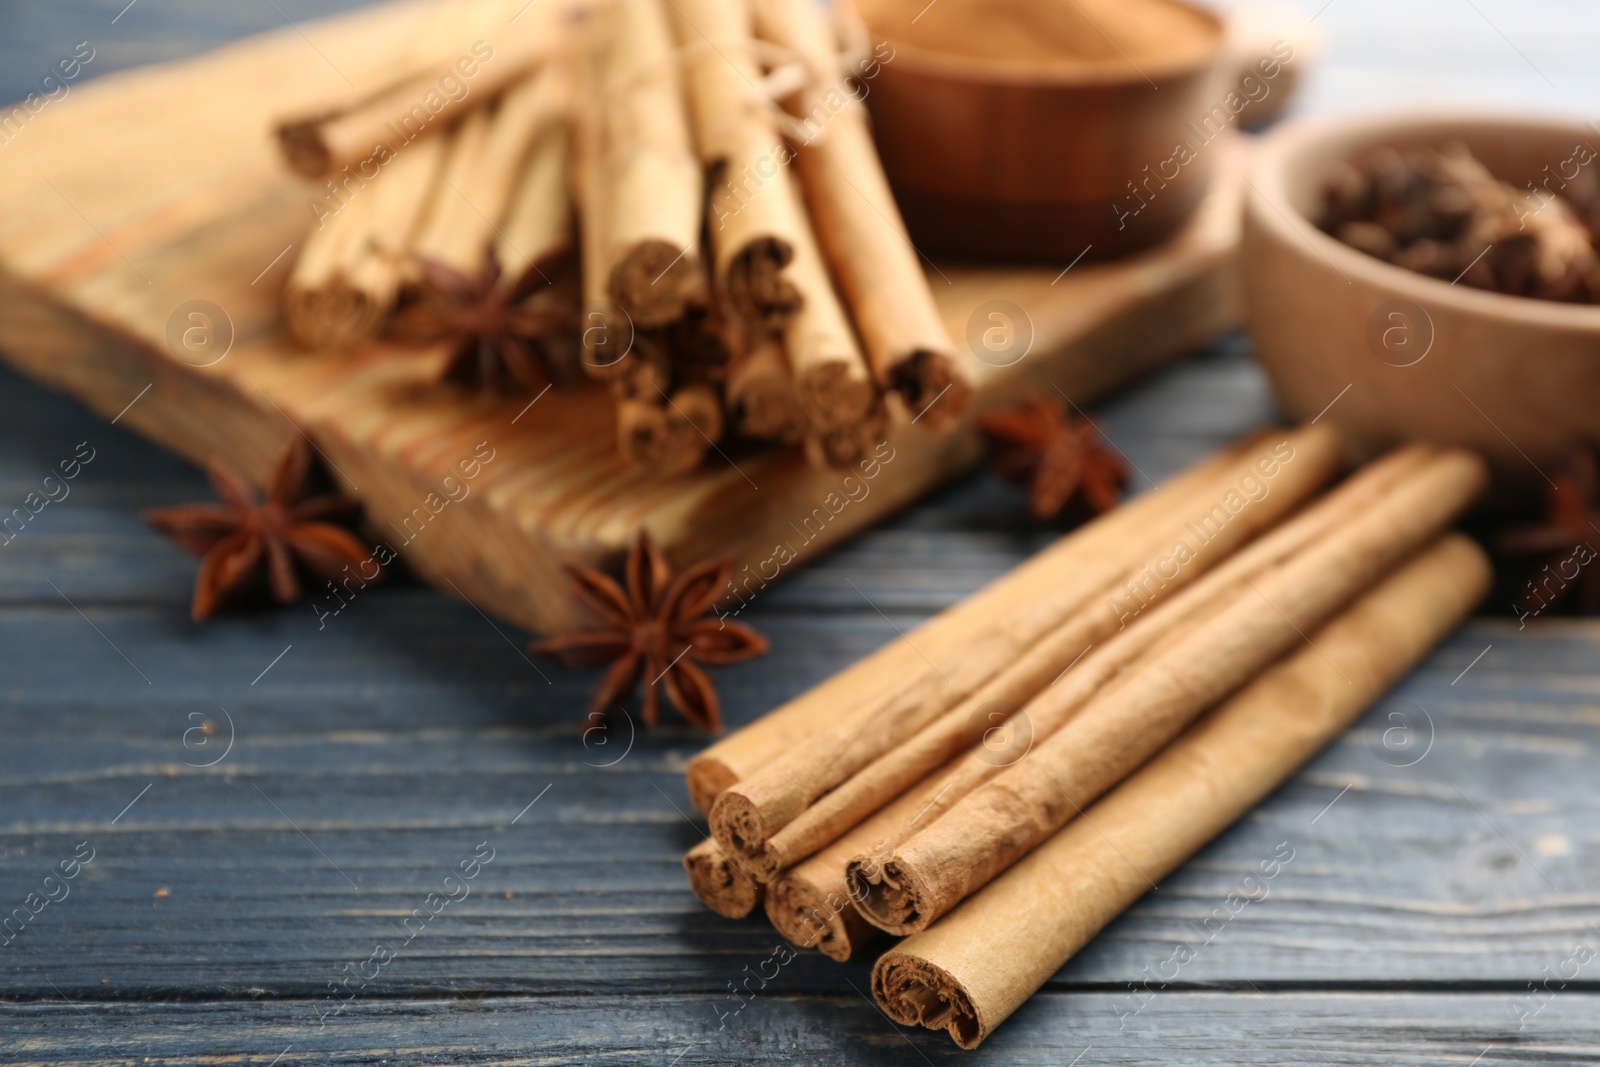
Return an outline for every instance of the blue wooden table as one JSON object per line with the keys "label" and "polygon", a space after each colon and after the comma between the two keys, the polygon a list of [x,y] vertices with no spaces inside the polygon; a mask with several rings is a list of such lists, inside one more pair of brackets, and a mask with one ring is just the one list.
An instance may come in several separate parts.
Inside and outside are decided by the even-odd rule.
{"label": "blue wooden table", "polygon": [[[845,967],[803,953],[750,1001],[729,992],[777,943],[765,921],[725,922],[688,894],[678,859],[703,831],[689,816],[681,772],[702,738],[687,730],[579,736],[589,676],[527,659],[522,635],[416,583],[371,590],[321,629],[309,609],[224,618],[200,628],[186,614],[194,562],[143,526],[140,509],[209,495],[200,473],[68,401],[0,371],[0,515],[12,512],[64,458],[92,456],[70,488],[0,546],[0,917],[0,1062],[124,1064],[751,1063],[1568,1063],[1600,1059],[1600,784],[1600,625],[1571,621],[1475,620],[1283,789],[1118,920],[975,1054],[958,1053],[944,1036],[893,1027],[867,998],[871,953]],[[748,614],[774,643],[769,657],[718,674],[731,723],[742,724],[1012,566],[1043,543],[1016,490],[981,474],[936,496],[773,589]],[[1328,45],[1300,107],[1317,111],[1467,98],[1600,115],[1600,17],[1589,4],[1478,0],[1306,0]],[[185,0],[0,4],[0,99],[18,99],[81,40],[97,49],[90,74],[174,57],[342,5],[285,0],[222,4]],[[1105,405],[1107,434],[1155,481],[1275,412],[1243,338],[1231,338]],[[1294,855],[1280,876],[1167,982],[1152,976],[1257,862],[1287,842]],[[476,876],[450,890],[443,878],[466,860]]]}

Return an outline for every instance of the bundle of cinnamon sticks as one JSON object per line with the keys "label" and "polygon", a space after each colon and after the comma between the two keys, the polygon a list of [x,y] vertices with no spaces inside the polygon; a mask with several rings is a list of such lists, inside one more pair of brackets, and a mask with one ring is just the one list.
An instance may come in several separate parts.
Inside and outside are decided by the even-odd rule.
{"label": "bundle of cinnamon sticks", "polygon": [[[671,473],[696,466],[725,434],[800,448],[817,465],[854,464],[882,439],[892,418],[943,431],[958,423],[974,397],[972,373],[944,326],[887,184],[839,36],[814,0],[562,0],[530,9],[493,41],[478,40],[447,60],[431,56],[381,89],[281,121],[276,132],[287,165],[321,184],[312,203],[316,221],[285,290],[285,314],[291,331],[306,347],[349,349],[420,320],[406,308],[422,305],[423,340],[457,342],[452,375],[531,389],[560,374],[563,351],[614,396],[619,451],[642,468]],[[465,27],[442,14],[439,40],[453,40]]]}
{"label": "bundle of cinnamon sticks", "polygon": [[698,755],[688,769],[690,800],[707,815],[712,835],[684,858],[693,890],[718,913],[739,918],[760,907],[793,943],[845,961],[880,931],[907,937],[878,961],[872,981],[880,1007],[898,1022],[947,1029],[960,1046],[973,1048],[1102,927],[1271,790],[1355,718],[1470,612],[1490,578],[1483,552],[1449,529],[1486,487],[1487,471],[1477,456],[1427,445],[1406,445],[1332,485],[1341,472],[1342,443],[1326,425],[1257,434],[1080,529],[962,603]]}
{"label": "bundle of cinnamon sticks", "polygon": [[479,13],[468,5],[441,7],[429,37],[448,50],[426,57],[396,57],[402,72],[390,84],[278,122],[274,132],[288,168],[310,182],[307,201],[313,223],[285,288],[284,313],[291,334],[307,348],[348,349],[372,341],[386,331],[399,301],[422,282],[426,264],[476,278],[492,254],[504,289],[510,290],[530,276],[555,273],[570,249],[571,211],[566,185],[568,84],[564,58],[579,5],[574,1],[541,5],[510,31],[492,41],[471,38]]}

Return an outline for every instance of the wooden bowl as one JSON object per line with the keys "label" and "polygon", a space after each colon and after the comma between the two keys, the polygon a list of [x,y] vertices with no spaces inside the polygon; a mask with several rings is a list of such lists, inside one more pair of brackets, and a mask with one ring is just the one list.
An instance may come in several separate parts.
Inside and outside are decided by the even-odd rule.
{"label": "wooden bowl", "polygon": [[1575,147],[1595,143],[1594,134],[1573,120],[1433,114],[1295,122],[1268,135],[1258,152],[1247,189],[1240,260],[1250,333],[1281,401],[1292,414],[1305,420],[1322,414],[1345,431],[1358,458],[1410,438],[1471,447],[1487,457],[1507,486],[1537,484],[1575,441],[1600,441],[1600,306],[1567,304],[1477,290],[1427,277],[1368,256],[1322,232],[1314,222],[1332,166],[1380,146],[1435,148],[1461,141],[1498,177],[1517,186],[1564,168],[1571,174]]}
{"label": "wooden bowl", "polygon": [[[925,251],[978,259],[1071,261],[1090,246],[1089,259],[1130,252],[1159,243],[1187,222],[1205,193],[1213,156],[1185,124],[1204,116],[1226,87],[1212,78],[1226,36],[1222,22],[1212,13],[1173,2],[1201,28],[1201,39],[1164,58],[1103,62],[1044,60],[1035,57],[958,55],[921,46],[910,19],[923,4],[892,0],[838,0],[842,16],[864,27],[878,60],[873,78],[862,80],[880,154],[914,242]],[[1187,162],[1174,162],[1175,145],[1200,143]],[[923,19],[941,18],[940,7],[929,5]]]}

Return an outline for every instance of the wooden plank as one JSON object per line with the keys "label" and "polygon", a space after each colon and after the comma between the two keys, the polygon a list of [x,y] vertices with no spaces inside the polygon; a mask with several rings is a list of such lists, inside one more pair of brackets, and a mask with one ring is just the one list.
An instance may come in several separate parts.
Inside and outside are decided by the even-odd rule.
{"label": "wooden plank", "polygon": [[40,1002],[0,1004],[12,1063],[105,1065],[150,1062],[177,1064],[228,1062],[251,1067],[380,1063],[398,1067],[438,1063],[635,1065],[642,1064],[749,1064],[906,1065],[996,1063],[1050,1067],[1180,1063],[1188,1067],[1326,1067],[1330,1065],[1553,1064],[1592,1062],[1600,1052],[1600,997],[1590,990],[1561,992],[1520,1032],[1510,990],[1451,993],[1377,989],[1347,992],[1285,991],[1269,984],[1234,991],[1157,993],[1141,1015],[1122,1026],[1126,1003],[1108,992],[1041,993],[975,1053],[961,1052],[941,1033],[899,1031],[864,1001],[864,990],[823,997],[789,993],[789,973],[783,972],[736,1015],[727,991],[640,997],[485,997],[470,985],[443,998],[360,997],[318,1028],[317,1002],[244,999],[214,1003],[111,1003],[73,999],[70,1004],[46,990]]}
{"label": "wooden plank", "polygon": [[[268,34],[186,63],[103,78],[31,117],[11,145],[0,183],[0,302],[13,309],[0,323],[0,348],[22,370],[114,416],[129,404],[124,424],[197,461],[223,454],[258,479],[297,425],[311,434],[367,508],[375,536],[390,538],[480,441],[496,451],[469,499],[432,519],[428,536],[399,547],[414,570],[499,615],[539,630],[571,623],[579,610],[557,565],[562,561],[613,562],[640,524],[648,526],[680,562],[722,552],[754,565],[839,486],[842,472],[813,470],[794,452],[712,459],[701,470],[671,480],[629,469],[614,453],[611,405],[597,388],[552,398],[521,417],[526,398],[494,399],[425,384],[437,356],[374,348],[354,357],[295,352],[284,339],[275,295],[285,269],[278,255],[301,242],[311,219],[304,189],[284,172],[264,134],[272,116],[382,79],[433,8],[413,0]],[[996,299],[1032,324],[1033,346],[1028,357],[1003,368],[969,357],[989,406],[1053,383],[1085,402],[1236,323],[1239,306],[1229,262],[1236,240],[1237,166],[1227,166],[1194,226],[1158,252],[1111,265],[1021,270],[936,269],[934,286],[954,337],[964,341],[975,310]],[[974,463],[980,453],[972,430],[936,438],[902,415],[886,447],[894,450],[869,498],[793,549],[807,558],[861,531]],[[224,309],[237,338],[221,362],[196,369],[167,348],[167,327],[177,308],[197,298]],[[494,41],[519,3],[478,0],[483,35]]]}
{"label": "wooden plank", "polygon": [[[16,518],[0,539],[0,602],[60,603],[62,594],[79,604],[163,604],[178,610],[187,604],[196,562],[147,528],[139,515],[144,508],[210,498],[211,489],[196,469],[122,427],[113,427],[75,401],[49,393],[0,365],[0,521],[41,488],[41,479],[86,441],[96,457],[70,485],[68,496],[20,524]],[[1057,528],[1029,523],[1022,489],[979,477],[937,495],[910,513],[867,531],[833,551],[825,568],[807,567],[759,594],[765,608],[872,611],[863,594],[884,610],[932,612],[949,605],[1020,562],[1057,535]],[[1097,409],[1105,430],[1138,469],[1129,491],[1142,492],[1168,475],[1273,415],[1264,380],[1238,344],[1185,362],[1150,386]]]}
{"label": "wooden plank", "polygon": [[[0,645],[31,667],[8,679],[7,741],[0,766],[0,885],[17,901],[81,840],[97,850],[70,898],[42,913],[9,947],[0,996],[31,996],[47,979],[75,997],[113,977],[121,995],[225,996],[252,985],[278,996],[314,996],[348,958],[363,958],[481,841],[497,851],[468,899],[453,907],[390,980],[395,993],[444,996],[456,987],[547,995],[581,991],[636,994],[716,988],[729,959],[761,958],[774,936],[762,920],[731,923],[707,913],[687,892],[678,858],[701,831],[688,818],[681,773],[699,738],[680,728],[627,740],[624,722],[605,746],[580,740],[578,716],[589,676],[528,663],[467,606],[422,591],[357,602],[319,634],[311,619],[279,614],[196,630],[173,624],[170,609],[11,609],[0,614]],[[1510,621],[1473,623],[1292,783],[1145,899],[1057,976],[1059,989],[1135,983],[1188,942],[1263,858],[1288,841],[1295,857],[1262,898],[1229,921],[1182,974],[1183,982],[1526,982],[1600,919],[1592,830],[1600,788],[1586,771],[1600,742],[1600,680],[1591,667],[1600,624],[1551,624],[1519,633]],[[720,674],[730,720],[741,723],[889,638],[913,617],[768,612],[757,619],[781,653]],[[792,966],[806,989],[843,992],[864,974],[807,954]],[[1432,723],[1432,744],[1418,763],[1382,743],[1396,713]],[[184,749],[188,710],[199,706],[218,720],[217,747]],[[218,705],[232,718],[235,745],[213,767],[227,733]]]}

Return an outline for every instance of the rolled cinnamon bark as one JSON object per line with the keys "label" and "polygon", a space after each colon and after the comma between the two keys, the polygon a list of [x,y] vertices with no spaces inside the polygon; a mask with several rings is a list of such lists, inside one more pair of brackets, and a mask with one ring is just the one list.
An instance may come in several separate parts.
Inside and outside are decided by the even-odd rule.
{"label": "rolled cinnamon bark", "polygon": [[[1145,614],[1075,664],[1021,711],[1009,716],[991,709],[1014,706],[1003,700],[970,700],[934,725],[948,728],[959,711],[958,736],[967,742],[923,747],[920,756],[935,761],[936,770],[891,801],[897,790],[857,791],[856,807],[869,802],[868,817],[850,829],[853,812],[837,816],[814,838],[832,841],[815,854],[796,863],[797,839],[790,831],[804,830],[806,821],[851,785],[872,774],[872,767],[830,794],[767,843],[766,857],[785,869],[768,886],[767,911],[775,926],[798,944],[815,946],[837,959],[845,959],[871,936],[861,929],[866,920],[833,915],[835,903],[851,901],[854,892],[846,872],[856,859],[875,866],[924,826],[932,824],[963,797],[1029,753],[1031,747],[1051,735],[1105,685],[1124,671],[1137,670],[1148,653],[1176,632],[1199,625],[1235,587],[1336,527],[1353,510],[1365,508],[1436,451],[1427,445],[1404,448],[1370,466],[1298,516],[1246,548],[1168,602]],[[893,773],[892,757],[917,747],[934,726],[881,761]]]}
{"label": "rolled cinnamon bark", "polygon": [[735,335],[732,346],[737,350],[728,374],[726,395],[730,418],[735,429],[745,436],[792,445],[801,443],[807,423],[798,399],[789,361],[780,342],[761,329],[737,323],[729,329]]}
{"label": "rolled cinnamon bark", "polygon": [[819,863],[816,868],[824,877],[813,877],[813,864],[807,862],[764,888],[765,912],[775,929],[798,948],[815,948],[837,962],[846,962],[865,944],[881,933],[857,913],[844,893],[842,882],[833,878],[831,865]]}
{"label": "rolled cinnamon bark", "polygon": [[[860,684],[855,706],[838,709],[829,732],[783,755],[720,795],[708,817],[713,834],[734,859],[760,878],[771,874],[761,866],[761,846],[825,792],[902,742],[996,676],[1075,613],[1112,595],[1128,575],[1170,564],[1176,569],[1146,582],[1142,599],[1159,599],[1188,569],[1197,573],[1205,564],[1189,563],[1189,557],[1214,559],[1226,554],[1189,547],[1191,540],[1229,546],[1273,523],[1331,479],[1343,463],[1338,435],[1324,426],[1313,426],[1270,438],[1223,468],[1222,477],[1196,498],[1177,498],[1136,525],[1116,518],[1138,500],[1085,529],[1086,544],[1075,564],[1035,583],[1017,603],[998,600],[974,624],[954,633],[913,637],[893,668]],[[1199,538],[1188,528],[1216,509],[1216,535]],[[1253,502],[1240,493],[1239,484],[1267,486],[1263,471],[1273,471],[1269,489]],[[1096,614],[1091,629],[1115,629],[1116,619]]]}
{"label": "rolled cinnamon bark", "polygon": [[674,474],[693,468],[702,460],[714,441],[720,437],[724,427],[722,407],[715,391],[707,385],[697,383],[678,389],[669,397],[653,401],[645,397],[623,399],[618,404],[618,442],[621,453],[635,464],[663,474]]}
{"label": "rolled cinnamon bark", "polygon": [[568,92],[567,73],[558,63],[547,63],[537,74],[509,88],[496,106],[477,109],[460,124],[452,143],[441,180],[415,242],[414,254],[473,277],[483,270],[486,250],[498,246],[501,224],[516,195],[534,144],[553,126],[564,120]]}
{"label": "rolled cinnamon bark", "polygon": [[[493,115],[486,109],[478,109],[462,120],[451,134],[438,183],[432,191],[427,209],[412,243],[411,252],[414,258],[431,260],[467,274],[476,274],[482,267],[488,227],[470,204],[464,203],[455,191],[474,171],[490,133]],[[466,214],[474,215],[464,236],[457,233]]]}
{"label": "rolled cinnamon bark", "polygon": [[771,118],[771,106],[761,88],[762,74],[753,54],[750,15],[742,0],[672,0],[671,20],[685,68],[685,82],[695,146],[709,177],[708,230],[714,267],[713,284],[736,313],[776,327],[799,307],[803,298],[786,273],[801,223],[789,187],[792,180],[779,155],[783,145]]}
{"label": "rolled cinnamon bark", "polygon": [[609,36],[600,70],[598,170],[595,176],[606,229],[603,265],[609,295],[639,329],[663,326],[681,317],[690,303],[705,303],[704,278],[698,247],[702,227],[704,178],[692,148],[677,57],[660,0],[617,0],[609,13]]}
{"label": "rolled cinnamon bark", "polygon": [[582,344],[581,367],[589,377],[614,383],[633,372],[636,327],[609,296],[608,188],[603,178],[603,142],[605,135],[603,88],[608,55],[607,20],[601,19],[576,38],[574,52],[574,110],[572,118],[572,190],[578,217],[582,303],[580,322]]}
{"label": "rolled cinnamon bark", "polygon": [[[385,151],[394,152],[394,141],[402,148],[413,138],[445,128],[449,123],[435,120],[422,100],[433,87],[433,74],[412,74],[379,91],[314,114],[285,118],[277,123],[274,132],[286,165],[294,172],[312,181],[329,178],[345,168],[358,164],[381,147]],[[412,110],[421,104],[421,113]],[[459,109],[463,116],[469,109]]]}
{"label": "rolled cinnamon bark", "polygon": [[705,304],[688,304],[683,316],[657,333],[680,381],[721,382],[726,380],[734,349],[731,343],[727,311],[718,300],[713,299]]}
{"label": "rolled cinnamon bark", "polygon": [[[762,872],[782,870],[835,841],[864,819],[875,826],[860,853],[873,863],[917,829],[885,820],[886,804],[958,755],[971,754],[938,774],[937,800],[916,808],[924,826],[1057,731],[1103,687],[1136,665],[1155,647],[1173,635],[1194,626],[1228,600],[1246,582],[1343,526],[1350,516],[1374,505],[1437,452],[1429,445],[1406,446],[1369,465],[1328,494],[1156,606],[1144,605],[1128,626],[1111,632],[1099,622],[1126,620],[1126,604],[1090,604],[961,703],[825,795],[765,842],[759,858],[746,861]],[[856,853],[840,859],[836,877],[843,892],[846,865]],[[990,750],[990,738],[1016,749]]]}
{"label": "rolled cinnamon bark", "polygon": [[530,274],[542,275],[544,281],[551,281],[550,272],[570,255],[573,242],[573,212],[568,180],[570,161],[570,135],[565,121],[556,121],[536,140],[510,202],[496,242],[497,258],[503,269],[502,284],[511,289],[519,288]]}
{"label": "rolled cinnamon bark", "polygon": [[873,994],[884,1011],[899,1024],[944,1028],[963,1049],[976,1047],[1090,939],[1163,877],[1263,799],[1352,722],[1469,613],[1488,588],[1490,569],[1480,548],[1454,534],[1431,546],[1311,635],[1310,640],[1199,722],[1104,798],[933,927],[900,943],[878,960],[873,973]]}
{"label": "rolled cinnamon bark", "polygon": [[1346,526],[1250,581],[1201,625],[1179,634],[1101,692],[1074,717],[1020,761],[966,796],[936,821],[900,844],[887,859],[852,862],[848,874],[855,905],[869,922],[898,935],[923,930],[1026,853],[1162,747],[1201,712],[1248,681],[1404,559],[1435,538],[1474,502],[1488,482],[1484,462],[1472,453],[1451,451],[1434,456],[1366,511],[1349,517]]}
{"label": "rolled cinnamon bark", "polygon": [[806,68],[807,84],[794,106],[805,119],[795,138],[796,164],[818,241],[848,306],[879,388],[898,392],[921,424],[934,429],[951,429],[970,406],[975,391],[970,357],[959,353],[946,330],[873,145],[864,108],[854,89],[842,81],[833,36],[820,7],[809,0],[752,0],[755,23],[762,37],[797,54]]}
{"label": "rolled cinnamon bark", "polygon": [[[954,646],[966,635],[980,630],[1056,581],[1058,575],[1075,573],[1109,544],[1115,544],[1158,517],[1202,498],[1216,499],[1234,480],[1238,463],[1274,435],[1262,430],[1169,478],[1164,485],[1138,496],[1053,543],[1021,565],[917,628],[909,636],[892,642],[750,724],[713,743],[691,759],[685,776],[690,799],[698,811],[707,813],[719,795],[786,752],[807,746],[817,734],[835,729],[839,721],[868,700],[880,700],[896,681],[911,677],[923,663],[915,647],[930,643]],[[1324,462],[1325,445],[1309,448],[1313,462]]]}
{"label": "rolled cinnamon bark", "polygon": [[670,358],[665,347],[657,337],[641,335],[635,337],[633,350],[623,364],[623,371],[608,381],[609,391],[616,400],[644,400],[652,404],[664,406],[674,377]]}
{"label": "rolled cinnamon bark", "polygon": [[761,904],[764,896],[764,887],[747,876],[731,863],[714,840],[708,838],[685,854],[683,861],[692,889],[698,898],[714,911],[728,918],[739,919],[747,916]]}
{"label": "rolled cinnamon bark", "polygon": [[673,413],[671,423],[677,433],[692,434],[701,440],[701,454],[723,435],[725,425],[723,408],[716,390],[705,383],[693,383],[675,390],[669,401],[669,407]]}
{"label": "rolled cinnamon bark", "polygon": [[295,341],[308,348],[347,349],[375,338],[395,305],[403,275],[404,259],[436,183],[447,140],[440,137],[415,144],[386,163],[372,180],[348,187],[336,213],[324,214],[308,236],[284,289],[283,301],[286,322]]}
{"label": "rolled cinnamon bark", "polygon": [[[637,466],[653,469],[663,469],[669,461],[683,461],[682,449],[672,440],[666,404],[642,398],[621,398],[616,403],[618,452],[626,459]],[[701,457],[695,456],[694,463]]]}
{"label": "rolled cinnamon bark", "polygon": [[887,406],[881,398],[876,398],[864,417],[854,424],[832,429],[819,429],[814,426],[804,440],[804,452],[810,464],[817,467],[844,468],[857,464],[886,442],[890,418]]}
{"label": "rolled cinnamon bark", "polygon": [[371,198],[353,200],[309,236],[285,286],[283,301],[285,318],[291,335],[301,346],[312,349],[349,349],[375,336],[388,311],[393,307],[400,280],[399,264],[387,268],[375,261],[370,246],[370,232],[376,221]]}
{"label": "rolled cinnamon bark", "polygon": [[798,947],[818,949],[834,960],[844,962],[879,932],[851,905],[845,874],[847,863],[858,854],[881,854],[894,844],[881,835],[911,832],[921,821],[929,807],[937,801],[944,784],[936,774],[887,805],[877,817],[857,827],[823,850],[781,873],[766,885],[766,913],[776,929]]}
{"label": "rolled cinnamon bark", "polygon": [[[436,133],[448,129],[523,78],[561,48],[560,29],[574,3],[537,4],[515,28],[492,41],[462,42],[459,55],[437,60],[400,77],[376,92],[358,95],[310,114],[286,117],[275,124],[275,135],[287,166],[312,181],[326,179],[370,159],[399,154]],[[440,25],[434,32],[453,38],[468,33],[451,34],[449,25]]]}
{"label": "rolled cinnamon bark", "polygon": [[[870,437],[869,449],[883,439],[883,421],[879,392],[824,262],[797,187],[791,187],[789,193],[801,224],[794,236],[793,258],[788,272],[803,301],[784,326],[784,343],[793,372],[796,396],[814,435],[824,437],[854,430],[854,438]],[[845,450],[822,443],[822,455],[836,461]]]}

